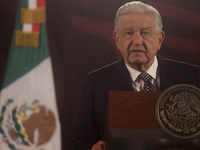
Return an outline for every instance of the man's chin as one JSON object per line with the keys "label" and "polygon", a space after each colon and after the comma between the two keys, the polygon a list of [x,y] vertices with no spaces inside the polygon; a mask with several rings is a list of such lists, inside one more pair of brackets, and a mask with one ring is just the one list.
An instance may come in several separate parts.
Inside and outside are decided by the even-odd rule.
{"label": "man's chin", "polygon": [[141,65],[145,63],[145,62],[140,59],[135,59],[137,60],[133,60],[129,61],[129,64],[134,65]]}
{"label": "man's chin", "polygon": [[133,61],[128,61],[129,66],[134,69],[141,71],[141,70],[143,67],[142,66],[147,62],[142,61],[138,59]]}

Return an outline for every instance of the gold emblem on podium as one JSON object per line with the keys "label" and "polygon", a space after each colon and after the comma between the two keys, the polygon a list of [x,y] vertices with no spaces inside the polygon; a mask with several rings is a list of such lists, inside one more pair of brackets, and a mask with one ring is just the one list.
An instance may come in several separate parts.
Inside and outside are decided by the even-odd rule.
{"label": "gold emblem on podium", "polygon": [[175,137],[182,138],[191,138],[196,136],[200,134],[200,89],[196,87],[190,85],[184,84],[179,84],[169,88],[165,91],[162,93],[157,102],[156,109],[156,116],[159,123],[163,130],[164,130],[171,135]]}

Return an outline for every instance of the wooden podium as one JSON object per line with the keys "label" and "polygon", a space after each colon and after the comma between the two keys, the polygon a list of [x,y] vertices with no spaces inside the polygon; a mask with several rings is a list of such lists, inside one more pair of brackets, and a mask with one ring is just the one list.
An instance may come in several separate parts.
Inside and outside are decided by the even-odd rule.
{"label": "wooden podium", "polygon": [[185,150],[190,150],[188,149],[195,150],[200,148],[200,138],[199,136],[192,139],[184,139],[176,138],[170,135],[163,130],[160,126],[156,118],[155,110],[156,104],[158,99],[162,92],[144,92],[122,91],[111,91],[109,95],[108,118],[109,138],[106,139],[107,143],[107,150],[180,150],[178,149]]}

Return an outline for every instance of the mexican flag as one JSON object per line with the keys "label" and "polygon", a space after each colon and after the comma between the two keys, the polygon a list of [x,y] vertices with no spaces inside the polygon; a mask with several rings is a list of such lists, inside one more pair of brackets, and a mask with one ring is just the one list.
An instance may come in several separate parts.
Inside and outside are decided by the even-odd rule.
{"label": "mexican flag", "polygon": [[0,95],[0,150],[61,150],[60,129],[60,125],[56,102],[53,77],[52,71],[51,60],[48,45],[45,23],[46,19],[46,5],[45,0],[19,0],[15,26],[15,30],[13,34],[7,65],[3,81],[3,83]]}

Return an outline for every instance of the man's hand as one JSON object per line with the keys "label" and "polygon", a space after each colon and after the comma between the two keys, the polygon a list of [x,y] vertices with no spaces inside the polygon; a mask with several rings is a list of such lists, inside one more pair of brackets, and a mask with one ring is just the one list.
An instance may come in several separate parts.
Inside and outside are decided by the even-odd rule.
{"label": "man's hand", "polygon": [[95,144],[94,144],[91,150],[105,150],[106,144],[106,142],[104,141],[99,141]]}

